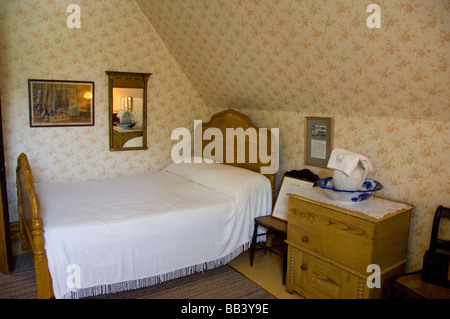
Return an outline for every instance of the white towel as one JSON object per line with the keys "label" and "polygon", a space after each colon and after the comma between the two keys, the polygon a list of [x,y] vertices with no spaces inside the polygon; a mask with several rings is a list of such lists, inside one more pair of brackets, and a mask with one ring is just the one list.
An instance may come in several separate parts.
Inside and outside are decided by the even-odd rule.
{"label": "white towel", "polygon": [[362,165],[367,167],[367,171],[372,171],[373,168],[368,158],[360,154],[356,153],[343,149],[338,148],[333,150],[331,154],[328,162],[327,167],[331,169],[336,169],[342,171],[348,175],[352,173],[358,165],[361,160]]}
{"label": "white towel", "polygon": [[130,111],[120,111],[117,115],[120,121],[120,123],[125,124],[130,123],[133,115]]}

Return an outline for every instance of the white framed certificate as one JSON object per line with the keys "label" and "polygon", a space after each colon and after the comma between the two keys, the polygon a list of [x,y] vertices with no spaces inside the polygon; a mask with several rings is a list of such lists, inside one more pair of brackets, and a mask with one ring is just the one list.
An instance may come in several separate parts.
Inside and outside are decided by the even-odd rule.
{"label": "white framed certificate", "polygon": [[273,216],[283,220],[287,221],[288,205],[288,198],[287,193],[300,193],[302,189],[311,189],[315,183],[310,181],[288,176],[284,176],[282,182],[282,183],[275,205],[272,215]]}

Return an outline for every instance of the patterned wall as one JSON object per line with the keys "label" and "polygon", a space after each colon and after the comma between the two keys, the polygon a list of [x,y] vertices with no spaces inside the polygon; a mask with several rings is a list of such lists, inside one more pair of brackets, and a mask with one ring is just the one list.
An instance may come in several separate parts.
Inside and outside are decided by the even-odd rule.
{"label": "patterned wall", "polygon": [[[448,89],[449,63],[450,2],[446,0],[395,0],[383,1],[361,0],[211,0],[137,0],[152,24],[208,106],[250,108],[304,112],[327,113],[356,116],[370,116],[441,120],[450,120],[449,103],[450,93]],[[370,3],[379,3],[381,10],[381,29],[369,29],[365,23],[370,14],[365,11]]]}
{"label": "patterned wall", "polygon": [[[335,125],[334,146],[361,153],[368,156],[376,170],[369,176],[385,184],[380,195],[412,203],[417,206],[413,214],[409,249],[410,269],[420,268],[424,251],[428,246],[433,214],[439,204],[450,205],[449,166],[450,144],[450,2],[446,0],[392,0],[388,1],[358,0],[178,0],[167,1],[150,0],[136,0],[212,113],[218,109],[229,107],[237,108],[248,114],[260,126],[280,128],[281,149],[280,158],[281,171],[304,168],[304,116],[333,116]],[[365,11],[370,3],[377,3],[381,9],[381,29],[369,29],[365,23],[370,14]],[[332,176],[329,170],[308,167],[323,177]],[[445,236],[450,237],[448,228]]]}
{"label": "patterned wall", "polygon": [[[334,145],[364,154],[370,159],[376,170],[370,175],[384,184],[383,196],[416,204],[411,225],[409,256],[411,270],[419,268],[428,243],[432,217],[438,203],[450,206],[449,165],[450,152],[449,103],[450,2],[445,0],[407,1],[326,0],[322,1],[272,0],[135,0],[108,0],[98,1],[76,0],[21,1],[3,0],[0,15],[0,83],[9,193],[12,220],[16,220],[14,178],[15,160],[21,151],[29,155],[37,181],[65,181],[93,179],[158,169],[170,160],[170,134],[174,127],[191,127],[194,119],[207,120],[212,113],[230,106],[243,110],[259,126],[281,128],[280,172],[304,167],[304,116],[333,116],[335,125]],[[108,149],[106,70],[154,72],[149,82],[149,150],[111,153]],[[81,128],[29,128],[27,82],[29,78],[84,80],[95,81],[96,126]],[[381,6],[382,29],[368,29],[365,23],[367,5],[374,1]],[[66,8],[72,2],[81,6],[81,29],[68,29]],[[308,167],[323,177],[332,175],[327,169]]]}
{"label": "patterned wall", "polygon": [[[170,136],[173,129],[177,127],[192,128],[194,119],[205,117],[206,107],[134,0],[66,1],[2,0],[0,15],[0,56],[3,132],[7,165],[7,182],[11,220],[17,221],[15,185],[15,169],[17,157],[22,151],[27,154],[32,165],[35,181],[73,181],[106,178],[111,176],[135,173],[159,169],[169,163],[172,143]],[[148,83],[148,151],[109,152],[108,113],[108,85],[107,70],[153,73]],[[30,128],[27,82],[29,78],[38,79],[95,81],[95,127]],[[73,3],[79,4],[81,11],[81,29],[68,29],[66,22],[70,14],[66,12],[67,6]]]}

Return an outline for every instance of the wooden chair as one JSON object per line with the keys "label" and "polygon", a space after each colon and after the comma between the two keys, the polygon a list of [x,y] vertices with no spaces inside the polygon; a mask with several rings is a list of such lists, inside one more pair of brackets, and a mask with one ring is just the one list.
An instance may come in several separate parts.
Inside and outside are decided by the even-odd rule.
{"label": "wooden chair", "polygon": [[450,299],[450,288],[423,281],[422,278],[422,270],[402,275],[397,277],[392,280],[389,293],[389,298],[392,299]]}
{"label": "wooden chair", "polygon": [[433,222],[432,231],[429,249],[424,256],[424,260],[423,269],[415,272],[401,275],[393,279],[391,283],[389,298],[433,299],[450,299],[450,271],[449,267],[450,257],[450,241],[444,240],[438,238],[440,222],[442,218],[446,218],[450,219],[450,208],[439,206],[436,211]]}
{"label": "wooden chair", "polygon": [[[283,259],[283,286],[285,283],[287,264],[287,245],[285,241],[287,237],[287,221],[278,218],[271,215],[263,216],[255,218],[254,230],[253,234],[252,243],[250,249],[250,266],[253,266],[254,256],[257,245],[266,252],[268,251],[282,257]],[[320,178],[307,169],[301,170],[293,170],[285,173],[284,176],[287,176],[309,181],[314,183]],[[266,242],[257,242],[257,237],[266,235]],[[265,233],[258,234],[258,228],[260,226],[266,229]],[[279,243],[274,245],[271,236],[276,238]]]}

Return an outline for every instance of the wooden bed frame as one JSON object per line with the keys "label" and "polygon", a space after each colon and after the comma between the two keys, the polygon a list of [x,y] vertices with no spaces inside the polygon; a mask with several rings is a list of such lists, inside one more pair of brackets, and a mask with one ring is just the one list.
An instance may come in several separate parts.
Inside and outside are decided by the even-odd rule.
{"label": "wooden bed frame", "polygon": [[[32,173],[26,154],[21,153],[17,159],[16,177],[20,231],[22,242],[22,249],[30,252],[34,264],[37,290],[37,295],[39,299],[48,299],[54,297],[52,285],[52,279],[48,267],[48,262],[44,242],[43,220],[40,216],[40,205],[38,197],[35,191]],[[252,122],[249,117],[232,109],[229,109],[213,115],[210,121],[203,124],[203,132],[209,128],[219,128],[222,132],[224,137],[226,137],[226,128],[242,128],[245,130],[250,127],[258,129]],[[244,168],[260,173],[260,168],[270,164],[262,164],[258,158],[258,163],[227,163],[227,164]],[[276,174],[266,174],[272,185],[272,198],[274,198],[275,188]],[[268,147],[270,147],[270,130],[268,136]],[[203,148],[207,145],[209,141],[203,141]],[[225,143],[224,145],[224,163],[225,161]],[[248,148],[246,144],[246,153],[248,153]],[[235,155],[237,154],[235,145]]]}
{"label": "wooden bed frame", "polygon": [[44,240],[43,222],[40,216],[40,205],[39,200],[35,191],[31,168],[26,155],[22,153],[18,158],[16,172],[16,176],[18,203],[18,210],[20,230],[23,251],[29,251],[34,264],[37,293],[38,299],[47,299],[53,297],[52,281],[48,267],[48,262],[45,249]]}

